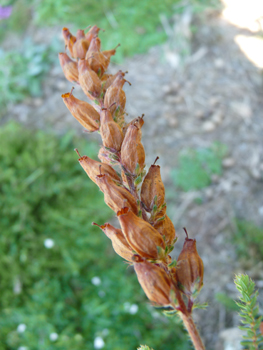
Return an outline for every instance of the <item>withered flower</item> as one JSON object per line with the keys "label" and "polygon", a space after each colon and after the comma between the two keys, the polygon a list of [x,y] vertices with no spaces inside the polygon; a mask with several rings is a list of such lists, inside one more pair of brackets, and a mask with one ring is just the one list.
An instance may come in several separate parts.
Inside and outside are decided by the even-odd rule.
{"label": "withered flower", "polygon": [[159,220],[158,222],[158,218],[162,218],[160,217],[158,217],[153,226],[161,235],[165,237],[165,242],[168,246],[174,244],[174,241],[176,237],[176,232],[173,224],[170,218],[165,214],[165,218],[163,220]]}
{"label": "withered flower", "polygon": [[144,148],[141,142],[141,131],[139,126],[135,124],[131,124],[128,128],[123,141],[121,149],[121,160],[122,164],[125,168],[129,172],[134,175],[137,175],[141,173],[145,165],[145,153]]}
{"label": "withered flower", "polygon": [[70,59],[70,57],[65,53],[59,53],[59,58],[60,64],[62,68],[64,74],[67,80],[68,80],[71,82],[78,82],[79,77],[78,66],[76,62]]}
{"label": "withered flower", "polygon": [[165,202],[165,190],[164,185],[161,178],[160,167],[159,165],[156,165],[152,164],[148,172],[143,181],[141,191],[141,199],[144,204],[144,206],[148,212],[150,212],[154,209],[154,205],[156,210],[162,206]]}
{"label": "withered flower", "polygon": [[88,60],[84,59],[80,59],[78,62],[79,80],[79,82],[84,92],[89,98],[93,100],[95,98],[99,97],[99,96],[101,92],[101,82],[98,76],[90,67]]}
{"label": "withered flower", "polygon": [[115,79],[108,88],[105,95],[104,99],[104,103],[105,107],[110,109],[110,113],[111,112],[113,116],[116,110],[117,110],[119,114],[123,114],[125,108],[126,100],[126,95],[122,88],[123,88],[123,86],[126,81],[123,76],[124,76],[122,72],[120,70],[116,75]]}
{"label": "withered flower", "polygon": [[147,261],[141,262],[134,262],[134,268],[137,275],[138,280],[141,286],[149,300],[161,306],[166,306],[171,303],[170,298],[170,294],[172,287],[173,289],[171,280],[169,276],[163,268],[158,265],[151,263]]}
{"label": "withered flower", "polygon": [[93,132],[99,129],[100,117],[99,113],[88,103],[84,101],[82,101],[74,97],[72,93],[67,93],[62,95],[63,100],[65,104],[75,119],[77,119],[82,126],[88,130],[88,131]]}
{"label": "withered flower", "polygon": [[132,248],[134,250],[143,257],[150,259],[158,259],[158,247],[165,248],[165,245],[163,239],[159,233],[147,222],[141,218],[137,216],[126,206],[116,213],[121,226],[124,235],[127,241]]}
{"label": "withered flower", "polygon": [[73,46],[73,57],[75,58],[84,59],[88,50],[89,46],[89,43],[85,36],[85,34],[83,30],[78,30],[76,36],[76,40]]}
{"label": "withered flower", "polygon": [[178,284],[179,289],[185,294],[194,298],[201,289],[203,285],[203,273],[204,271],[203,262],[198,253],[196,247],[196,239],[189,239],[187,234],[187,236],[184,243],[183,248],[178,258],[177,262],[176,273],[176,277]]}
{"label": "withered flower", "polygon": [[73,58],[75,58],[73,51],[73,47],[76,41],[77,40],[75,36],[72,35],[68,28],[64,27],[62,30],[62,33],[66,47],[68,48],[70,53]]}
{"label": "withered flower", "polygon": [[98,28],[95,24],[93,27],[92,26],[88,32],[87,32],[85,36],[89,43],[91,42],[93,38],[97,36],[97,35],[100,30],[100,28]]}
{"label": "withered flower", "polygon": [[123,135],[122,131],[120,127],[113,119],[111,114],[109,110],[105,109],[102,109],[100,116],[101,124],[100,131],[102,139],[103,144],[105,147],[110,148],[116,151],[120,151],[123,139]]}
{"label": "withered flower", "polygon": [[131,248],[127,242],[123,234],[121,229],[118,229],[108,223],[103,224],[105,225],[100,226],[94,223],[92,224],[96,225],[101,228],[101,229],[106,235],[110,240],[111,238],[113,248],[117,254],[126,260],[132,262],[133,253]]}
{"label": "withered flower", "polygon": [[97,180],[96,179],[97,175],[101,172],[101,173],[109,175],[112,179],[118,182],[120,182],[120,178],[116,172],[110,165],[102,163],[92,159],[87,156],[84,155],[78,159],[80,164],[89,177],[93,182],[97,184]]}
{"label": "withered flower", "polygon": [[124,187],[118,184],[107,174],[103,174],[96,177],[96,182],[100,189],[104,194],[104,200],[107,205],[116,213],[122,208],[124,203],[131,211],[137,215],[138,211],[137,203],[135,199],[131,193]]}

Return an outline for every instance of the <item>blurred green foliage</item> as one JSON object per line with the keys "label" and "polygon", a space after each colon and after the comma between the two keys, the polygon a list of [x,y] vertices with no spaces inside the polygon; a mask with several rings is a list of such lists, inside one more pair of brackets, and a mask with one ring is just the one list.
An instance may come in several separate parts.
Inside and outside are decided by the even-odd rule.
{"label": "blurred green foliage", "polygon": [[35,97],[43,95],[41,86],[42,82],[50,68],[51,64],[54,62],[55,50],[57,54],[57,40],[53,41],[50,46],[42,45],[37,45],[28,38],[24,40],[24,41],[22,46],[18,49],[10,51],[5,51],[0,49],[0,105],[5,106],[10,102],[17,103],[15,102],[20,102],[25,99],[29,95]]}
{"label": "blurred green foliage", "polygon": [[222,292],[220,293],[216,293],[215,295],[215,299],[221,304],[228,310],[233,311],[238,311],[240,310],[235,301],[226,294]]}
{"label": "blurred green foliage", "polygon": [[[80,28],[83,29],[90,25],[97,25],[106,31],[100,35],[102,40],[104,49],[111,49],[121,42],[121,47],[117,51],[117,55],[113,60],[120,62],[124,56],[146,52],[151,46],[160,44],[166,40],[167,36],[161,24],[160,14],[165,15],[169,20],[174,13],[179,13],[184,10],[185,6],[191,4],[193,11],[198,11],[202,10],[208,6],[214,6],[218,4],[218,0],[190,0],[186,3],[180,0],[166,0],[162,1],[154,0],[142,0],[137,2],[132,0],[103,0],[99,1],[81,0],[74,2],[70,0],[47,0],[43,1],[33,0],[6,0],[6,5],[12,2],[14,6],[12,16],[2,24],[2,28],[10,30],[23,29],[24,18],[33,15],[34,23],[41,26],[54,25],[62,27],[72,25],[69,29],[73,32]],[[5,32],[2,29],[2,38]]]}
{"label": "blurred green foliage", "polygon": [[263,227],[256,226],[253,222],[242,220],[235,220],[236,231],[232,237],[233,243],[235,244],[236,250],[240,258],[251,258],[256,261],[263,260],[263,247],[262,243],[263,231]]}
{"label": "blurred green foliage", "polygon": [[99,336],[105,341],[105,350],[134,350],[143,342],[154,348],[172,350],[175,346],[181,349],[191,349],[181,325],[175,320],[169,321],[149,306],[132,270],[114,253],[110,242],[98,228],[91,225],[91,220],[103,225],[112,214],[103,201],[103,195],[88,178],[79,165],[73,147],[78,146],[82,154],[86,154],[94,158],[97,146],[92,143],[84,144],[84,140],[78,140],[71,134],[67,134],[60,139],[40,131],[36,132],[27,130],[11,122],[0,129],[0,162],[2,170],[0,176],[0,301],[0,350],[28,349],[33,350],[85,350],[94,348],[94,339]]}
{"label": "blurred green foliage", "polygon": [[188,149],[181,152],[179,156],[178,168],[172,170],[171,175],[175,185],[185,191],[188,191],[197,189],[201,189],[211,184],[211,176],[214,174],[221,175],[222,171],[222,158],[226,155],[227,149],[225,145],[219,143],[215,143],[209,148]]}

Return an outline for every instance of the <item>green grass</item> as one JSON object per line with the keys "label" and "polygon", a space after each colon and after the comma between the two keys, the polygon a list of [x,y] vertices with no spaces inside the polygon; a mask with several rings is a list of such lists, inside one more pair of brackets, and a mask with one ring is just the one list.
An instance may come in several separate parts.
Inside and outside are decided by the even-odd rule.
{"label": "green grass", "polygon": [[[104,203],[102,194],[88,178],[78,163],[73,147],[78,147],[81,153],[94,157],[98,146],[75,138],[72,134],[67,134],[60,139],[42,132],[29,131],[13,123],[1,127],[0,134],[0,213],[0,331],[1,335],[0,350],[16,350],[22,347],[32,350],[82,350],[93,349],[94,337],[101,336],[104,340],[106,350],[135,350],[140,344],[147,343],[152,348],[173,350],[175,346],[187,350],[190,346],[182,328],[175,319],[170,321],[163,318],[153,318],[152,312],[132,270],[114,253],[109,240],[99,229],[91,225],[92,220],[103,225],[113,214]],[[131,304],[138,304],[138,312],[132,315],[129,311]],[[55,242],[53,248],[46,248],[44,244],[47,238]],[[19,324],[26,324],[25,332],[20,333],[16,330]],[[99,285],[92,284],[91,279],[96,276],[102,281]],[[57,333],[59,338],[55,341],[50,340],[50,333]]]}
{"label": "green grass", "polygon": [[218,143],[215,143],[209,148],[188,149],[181,152],[179,156],[178,167],[171,172],[172,179],[175,185],[184,191],[187,191],[205,188],[211,184],[211,178],[213,174],[221,175],[222,171],[222,159],[226,153],[226,146]]}
{"label": "green grass", "polygon": [[57,42],[55,39],[49,46],[43,45],[37,45],[28,38],[23,41],[23,42],[20,48],[9,51],[0,50],[0,103],[2,107],[6,106],[10,102],[15,103],[23,101],[28,96],[36,97],[42,95],[42,82],[57,57],[54,52],[57,51]]}
{"label": "green grass", "polygon": [[[33,13],[34,22],[39,26],[47,26],[54,25],[62,27],[72,24],[70,28],[73,32],[80,28],[83,29],[90,25],[97,25],[106,30],[101,35],[104,49],[111,49],[121,42],[121,46],[118,50],[115,60],[119,62],[123,59],[123,57],[145,52],[152,46],[160,44],[166,40],[167,36],[161,24],[160,18],[160,14],[165,14],[169,20],[174,13],[179,13],[184,10],[184,4],[179,0],[166,0],[162,1],[152,0],[142,0],[137,2],[130,0],[103,0],[99,1],[83,0],[78,0],[76,3],[69,0],[47,0],[43,1],[25,0],[10,1],[5,4],[13,2],[14,6],[12,16],[1,24],[0,37],[3,38],[7,30],[16,31],[22,31],[28,21],[28,17]],[[195,12],[201,11],[208,6],[216,6],[219,0],[191,0],[192,7]]]}

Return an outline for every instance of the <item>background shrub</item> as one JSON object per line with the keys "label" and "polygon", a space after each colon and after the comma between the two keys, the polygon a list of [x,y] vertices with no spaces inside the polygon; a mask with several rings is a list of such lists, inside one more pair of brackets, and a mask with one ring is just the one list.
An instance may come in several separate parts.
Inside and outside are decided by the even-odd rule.
{"label": "background shrub", "polygon": [[104,349],[125,350],[133,350],[142,343],[147,343],[151,347],[161,349],[174,349],[174,344],[181,349],[191,349],[181,327],[176,319],[171,321],[149,306],[132,270],[113,252],[110,242],[98,228],[91,226],[91,220],[102,224],[107,221],[112,213],[103,202],[103,196],[85,174],[79,165],[73,146],[78,146],[81,153],[95,158],[97,145],[78,140],[70,133],[60,139],[42,132],[32,132],[12,123],[0,128],[0,162],[2,171],[0,175],[0,288],[1,292],[0,305],[0,350],[28,349],[33,350],[73,349],[77,350],[94,348],[94,338],[101,337],[105,344]]}

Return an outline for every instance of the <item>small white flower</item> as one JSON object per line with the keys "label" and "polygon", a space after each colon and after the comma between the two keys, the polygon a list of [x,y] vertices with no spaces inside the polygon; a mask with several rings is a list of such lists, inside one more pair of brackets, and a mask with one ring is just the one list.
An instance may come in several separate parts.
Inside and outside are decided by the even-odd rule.
{"label": "small white flower", "polygon": [[24,346],[20,346],[17,350],[28,350],[28,348]]}
{"label": "small white flower", "polygon": [[98,277],[96,276],[92,278],[91,281],[93,285],[97,286],[101,284],[101,279]]}
{"label": "small white flower", "polygon": [[19,333],[23,333],[26,329],[27,328],[25,324],[19,324],[17,328],[17,332]]}
{"label": "small white flower", "polygon": [[99,349],[103,348],[105,344],[102,338],[100,337],[96,337],[94,340],[94,347],[95,349]]}
{"label": "small white flower", "polygon": [[47,238],[46,240],[45,238],[44,245],[47,249],[49,249],[53,248],[54,244],[55,244],[53,240],[49,238]]}
{"label": "small white flower", "polygon": [[51,341],[56,341],[58,338],[58,334],[54,332],[55,333],[51,333],[49,337]]}
{"label": "small white flower", "polygon": [[138,312],[138,306],[139,305],[133,304],[131,305],[129,310],[130,314],[134,315],[135,314]]}

